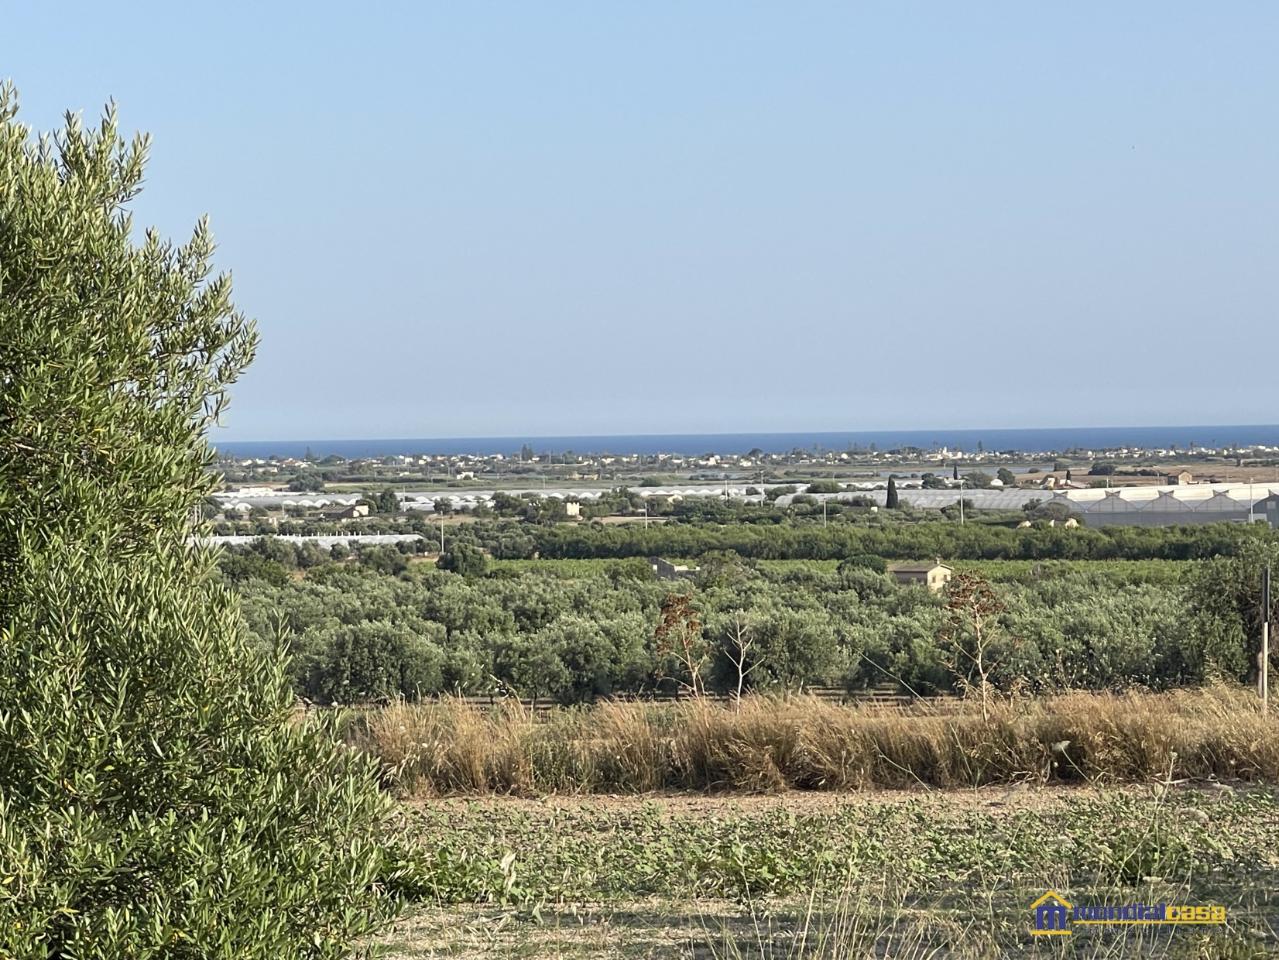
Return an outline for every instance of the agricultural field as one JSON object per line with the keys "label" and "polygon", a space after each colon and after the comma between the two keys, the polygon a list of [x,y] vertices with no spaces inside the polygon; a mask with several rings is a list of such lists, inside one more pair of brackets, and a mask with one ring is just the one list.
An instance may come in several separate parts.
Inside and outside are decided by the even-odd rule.
{"label": "agricultural field", "polygon": [[[1235,543],[1235,553],[1204,560],[1163,557],[1171,535],[1143,542],[1145,554],[1131,559],[956,559],[949,562],[990,608],[980,640],[972,630],[972,610],[946,596],[895,581],[885,570],[890,561],[879,554],[851,554],[839,560],[751,558],[723,549],[688,557],[685,578],[659,580],[645,557],[501,558],[502,533],[487,549],[457,533],[439,561],[417,555],[414,544],[329,553],[266,539],[222,556],[222,575],[238,595],[249,633],[267,648],[281,632],[289,637],[296,692],[313,702],[350,704],[389,698],[413,700],[457,693],[569,704],[616,696],[669,696],[692,686],[727,695],[739,687],[764,692],[817,688],[859,693],[888,686],[906,696],[946,695],[979,683],[1038,691],[1140,687],[1163,689],[1217,680],[1249,682],[1257,643],[1258,570],[1279,555],[1279,545],[1254,534]],[[1196,550],[1217,546],[1220,531],[1188,533]],[[923,525],[908,532],[912,542],[930,531]],[[980,671],[973,659],[978,641],[984,649]],[[613,531],[601,528],[591,536],[609,539]]]}
{"label": "agricultural field", "polygon": [[[389,957],[846,958],[1144,957],[1251,958],[1279,953],[1279,719],[1263,716],[1250,684],[1259,595],[1253,573],[1276,554],[1269,537],[1225,531],[1143,532],[1092,541],[1121,556],[1008,556],[997,532],[975,531],[953,569],[977,604],[894,581],[886,565],[953,530],[925,523],[873,532],[883,552],[821,559],[823,530],[760,530],[758,557],[725,549],[664,555],[691,568],[686,579],[657,580],[641,548],[652,531],[571,530],[579,545],[558,545],[554,526],[471,523],[439,561],[386,549],[310,559],[268,543],[223,559],[250,630],[264,639],[281,623],[293,634],[295,689],[318,704],[357,704],[334,710],[347,745],[376,759],[382,788],[396,798],[397,869],[389,883],[406,908],[374,941]],[[1166,903],[1225,907],[1224,926],[1078,927],[1068,936],[1034,936],[1031,905],[1050,889],[1083,904]],[[670,543],[707,541],[740,529],[671,523]],[[861,698],[887,686],[903,699],[897,706]],[[1076,543],[1048,532],[1037,541],[1056,550]]]}
{"label": "agricultural field", "polygon": [[[400,812],[405,838],[435,866],[435,886],[415,892],[419,902],[380,939],[392,958],[451,956],[571,957],[895,957],[1104,956],[1262,957],[1279,945],[1279,800],[1270,789],[1159,785],[1125,789],[1004,787],[962,791],[735,797],[690,796],[448,800],[404,804]],[[1226,905],[1229,924],[1223,928],[1079,929],[1068,944],[1047,944],[1030,935],[1030,904],[1049,888],[1091,901]]]}
{"label": "agricultural field", "polygon": [[[748,699],[739,706],[613,704],[538,717],[515,709],[483,710],[461,703],[390,706],[366,713],[347,729],[351,744],[380,758],[385,785],[401,799],[396,822],[416,879],[403,891],[413,905],[380,942],[393,957],[462,956],[575,957],[892,957],[1108,956],[1262,957],[1279,948],[1279,722],[1263,716],[1244,690],[1217,689],[1169,694],[1071,694],[1045,702],[957,703],[952,710],[853,708],[804,699]],[[1078,928],[1069,941],[1051,944],[1030,934],[1031,903],[1050,889],[1089,903],[1161,902],[1225,906],[1229,923],[1222,927]]]}
{"label": "agricultural field", "polygon": [[[1140,583],[1168,584],[1178,582],[1189,572],[1183,561],[1157,559],[1143,560],[1050,560],[958,560],[950,564],[956,571],[977,573],[993,582],[1021,583],[1037,580],[1060,578],[1078,574],[1097,578],[1117,585]],[[534,559],[530,560],[494,560],[492,569],[542,574],[568,578],[607,576],[610,571],[625,571],[627,561],[612,559]],[[798,560],[756,560],[759,570],[781,577],[796,573],[836,574],[841,560]],[[698,557],[668,557],[672,562],[696,567]],[[908,560],[922,561],[934,558],[915,557]]]}

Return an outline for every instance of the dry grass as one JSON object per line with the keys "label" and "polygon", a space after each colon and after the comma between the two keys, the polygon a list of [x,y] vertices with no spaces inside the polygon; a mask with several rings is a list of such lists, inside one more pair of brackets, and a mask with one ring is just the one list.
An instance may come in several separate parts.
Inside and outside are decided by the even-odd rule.
{"label": "dry grass", "polygon": [[678,790],[761,792],[913,787],[968,787],[999,783],[1088,781],[1106,783],[1222,779],[1279,782],[1279,718],[1262,718],[1253,698],[1240,688],[1213,687],[1166,693],[1076,693],[999,702],[986,722],[977,708],[846,706],[804,697],[750,697],[738,705],[693,701],[658,705],[612,702],[536,716],[516,706],[481,708],[457,701],[394,705],[362,713],[350,727],[351,743],[380,757],[388,784],[405,795],[627,793]]}

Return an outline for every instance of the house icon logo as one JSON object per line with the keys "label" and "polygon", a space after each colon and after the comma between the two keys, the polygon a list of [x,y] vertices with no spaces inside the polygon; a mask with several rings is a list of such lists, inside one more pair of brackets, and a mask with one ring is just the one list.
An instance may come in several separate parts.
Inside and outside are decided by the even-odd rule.
{"label": "house icon logo", "polygon": [[1048,890],[1029,906],[1033,913],[1031,935],[1070,935],[1069,920],[1073,905],[1054,890]]}

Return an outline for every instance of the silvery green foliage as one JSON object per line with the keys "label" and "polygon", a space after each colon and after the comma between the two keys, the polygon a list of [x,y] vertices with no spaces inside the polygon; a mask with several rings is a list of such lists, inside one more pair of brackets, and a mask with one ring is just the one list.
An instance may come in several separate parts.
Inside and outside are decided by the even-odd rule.
{"label": "silvery green foliage", "polygon": [[313,723],[293,722],[283,654],[256,656],[244,639],[235,602],[211,574],[213,558],[189,544],[199,505],[210,486],[205,432],[255,348],[254,327],[231,306],[229,278],[210,275],[211,235],[202,222],[187,245],[173,246],[148,233],[136,244],[126,206],[141,184],[147,140],[122,141],[111,109],[95,130],[71,117],[58,135],[36,139],[16,119],[16,97],[0,88],[0,958],[221,958],[239,960],[345,956],[386,905],[377,878],[388,875],[377,830],[387,812],[366,760],[351,754]]}

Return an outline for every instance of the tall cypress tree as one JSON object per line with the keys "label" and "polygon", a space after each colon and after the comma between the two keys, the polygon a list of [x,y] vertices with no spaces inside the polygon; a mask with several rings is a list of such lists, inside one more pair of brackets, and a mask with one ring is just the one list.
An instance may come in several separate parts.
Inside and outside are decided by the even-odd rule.
{"label": "tall cypress tree", "polygon": [[899,496],[894,478],[890,476],[888,482],[886,496],[886,508],[891,509],[897,509],[899,506]]}
{"label": "tall cypress tree", "polygon": [[203,222],[186,245],[173,246],[149,232],[135,245],[127,205],[141,185],[147,139],[121,140],[113,108],[94,130],[69,117],[63,132],[36,141],[16,119],[16,95],[6,86],[0,100],[0,957],[88,960],[151,957],[239,960],[345,956],[385,905],[375,881],[384,864],[378,829],[387,811],[369,766],[312,723],[293,721],[283,652],[264,654],[247,643],[234,599],[219,583],[212,553],[196,545],[200,504],[213,483],[206,433],[256,346],[254,326],[232,306],[229,278],[209,273],[213,242]]}

